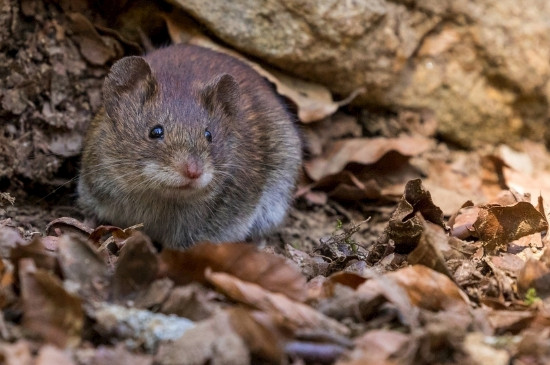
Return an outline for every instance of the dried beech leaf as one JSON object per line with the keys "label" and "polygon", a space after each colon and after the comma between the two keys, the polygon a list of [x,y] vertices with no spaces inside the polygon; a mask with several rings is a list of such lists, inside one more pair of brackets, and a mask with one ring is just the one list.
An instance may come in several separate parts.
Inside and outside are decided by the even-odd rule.
{"label": "dried beech leaf", "polygon": [[529,327],[530,323],[534,320],[536,313],[535,311],[523,311],[501,310],[490,310],[486,317],[493,328],[496,334],[503,334],[507,333],[516,334]]}
{"label": "dried beech leaf", "polygon": [[317,181],[324,177],[335,174],[341,171],[350,163],[357,163],[367,165],[375,163],[390,151],[394,151],[404,156],[415,156],[427,150],[433,146],[433,140],[418,136],[413,137],[403,136],[403,137],[391,139],[383,138],[358,138],[341,140],[335,143],[329,151],[324,156],[316,158],[305,163],[305,171],[312,180]]}
{"label": "dried beech leaf", "polygon": [[161,275],[166,275],[178,285],[182,285],[193,281],[204,282],[204,270],[209,267],[214,271],[226,272],[239,278],[259,285],[270,291],[282,293],[293,299],[301,301],[306,299],[306,280],[296,267],[288,263],[288,261],[280,257],[260,251],[252,245],[243,243],[231,243],[221,244],[203,243],[194,246],[185,251],[171,250],[163,250],[160,255],[161,265]]}
{"label": "dried beech leaf", "polygon": [[19,261],[26,258],[31,258],[37,267],[45,270],[59,272],[59,266],[55,254],[47,250],[42,243],[40,238],[36,237],[29,243],[27,244],[18,245],[11,250],[10,259],[15,266],[15,277],[18,278]]}
{"label": "dried beech leaf", "polygon": [[423,227],[421,236],[417,246],[407,257],[407,261],[411,264],[421,264],[445,275],[453,281],[453,277],[449,271],[446,264],[445,259],[435,240],[444,240],[447,245],[446,241],[448,239],[444,231],[441,227],[434,225],[429,225],[418,212],[417,217],[420,221]]}
{"label": "dried beech leaf", "polygon": [[482,206],[477,219],[473,226],[475,230],[475,236],[485,243],[486,247],[490,250],[505,248],[508,243],[531,234],[544,231],[548,229],[548,224],[546,220],[536,208],[531,204],[527,202],[519,202],[510,206]]}
{"label": "dried beech leaf", "polygon": [[86,17],[79,13],[72,13],[67,15],[70,20],[70,26],[73,33],[72,37],[74,38],[79,47],[82,56],[89,62],[94,65],[104,65],[110,60],[116,59],[121,57],[123,52],[122,48],[114,39],[100,36],[95,28]]}
{"label": "dried beech leaf", "polygon": [[151,355],[139,354],[135,354],[126,349],[124,345],[120,344],[113,348],[101,345],[96,348],[90,362],[85,365],[117,364],[146,365],[153,365],[153,359]]}
{"label": "dried beech leaf", "polygon": [[460,239],[465,239],[472,236],[474,230],[473,226],[478,218],[479,212],[481,208],[477,206],[469,206],[465,207],[462,207],[454,218],[452,223],[448,222],[451,226],[451,235],[456,237]]}
{"label": "dried beech leaf", "polygon": [[165,365],[175,364],[182,365],[211,364],[222,364],[245,365],[251,363],[249,350],[243,339],[237,334],[231,323],[231,318],[229,313],[225,311],[221,311],[214,316],[207,320],[197,323],[195,327],[188,330],[179,338],[173,341],[168,341],[161,343],[155,357],[154,364]]}
{"label": "dried beech leaf", "polygon": [[76,364],[67,353],[51,345],[46,345],[41,347],[38,353],[36,360],[35,365],[74,365]]}
{"label": "dried beech leaf", "polygon": [[259,311],[251,311],[236,307],[228,311],[231,325],[239,335],[245,342],[252,353],[276,363],[281,363],[283,352],[283,345],[286,339],[283,333],[279,327],[275,317]]}
{"label": "dried beech leaf", "polygon": [[84,322],[84,314],[80,298],[68,293],[63,287],[61,282],[49,272],[35,268],[33,262],[29,259],[22,259],[20,265],[21,294],[23,302],[23,325],[30,330],[39,335],[46,341],[61,347],[77,345],[80,341]]}
{"label": "dried beech leaf", "polygon": [[345,360],[341,360],[336,363],[338,365],[388,365],[402,363],[395,360],[406,347],[407,343],[411,340],[410,335],[405,334],[400,332],[381,329],[375,329],[367,332],[355,340],[356,347],[352,352],[347,355]]}
{"label": "dried beech leaf", "polygon": [[305,328],[345,335],[349,333],[349,329],[343,325],[306,305],[292,300],[282,294],[270,292],[256,284],[246,282],[227,274],[223,273],[210,272],[206,274],[207,280],[233,300],[237,301],[275,316],[284,318],[287,323],[298,328],[305,329]]}
{"label": "dried beech leaf", "polygon": [[378,278],[372,279],[361,285],[357,290],[366,293],[381,292],[388,298],[389,293],[387,289],[389,283],[395,283],[406,292],[411,304],[418,307],[432,311],[467,311],[469,302],[467,297],[449,277],[426,267],[422,265],[414,265],[398,270],[394,272],[390,272]]}
{"label": "dried beech leaf", "polygon": [[518,274],[517,283],[518,289],[520,293],[525,294],[530,288],[534,288],[538,297],[545,298],[550,295],[550,270],[543,262],[533,259],[529,259],[525,264]]}
{"label": "dried beech leaf", "polygon": [[46,227],[46,234],[60,236],[65,233],[74,233],[83,235],[87,237],[93,232],[93,229],[87,226],[83,223],[76,219],[69,217],[61,217],[50,222]]}
{"label": "dried beech leaf", "polygon": [[134,232],[127,240],[120,252],[116,265],[115,272],[113,278],[113,299],[118,301],[123,300],[134,299],[137,294],[142,290],[147,288],[154,280],[157,275],[158,267],[158,263],[155,250],[149,237],[140,232]]}
{"label": "dried beech leaf", "polygon": [[91,245],[79,235],[62,235],[59,240],[59,254],[58,259],[64,279],[65,278],[79,284],[78,291],[82,296],[91,300],[103,300],[107,299],[111,276],[107,266]]}

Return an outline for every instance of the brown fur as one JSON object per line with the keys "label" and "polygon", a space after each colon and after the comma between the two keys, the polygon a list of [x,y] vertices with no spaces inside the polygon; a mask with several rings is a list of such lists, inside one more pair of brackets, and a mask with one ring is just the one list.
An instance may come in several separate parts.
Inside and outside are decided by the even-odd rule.
{"label": "brown fur", "polygon": [[[218,242],[259,238],[273,229],[281,222],[288,207],[301,161],[300,141],[292,119],[268,83],[247,65],[229,56],[194,46],[177,45],[155,51],[144,57],[126,57],[114,65],[104,84],[104,108],[90,125],[84,144],[81,177],[79,181],[79,203],[87,215],[100,221],[124,227],[144,222],[146,232],[155,240],[168,247],[184,247],[203,240]],[[191,159],[199,161],[213,175],[212,179],[204,188],[181,191],[169,186],[178,167]],[[164,127],[165,137],[161,141],[149,138],[149,130],[158,123]],[[213,134],[211,143],[204,138],[205,128]]]}

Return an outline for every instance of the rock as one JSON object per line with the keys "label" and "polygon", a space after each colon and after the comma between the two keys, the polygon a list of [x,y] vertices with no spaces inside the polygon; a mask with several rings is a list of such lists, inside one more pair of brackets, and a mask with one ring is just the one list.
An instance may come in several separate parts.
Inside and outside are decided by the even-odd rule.
{"label": "rock", "polygon": [[381,0],[346,1],[326,0],[314,2],[303,0],[254,0],[227,1],[172,0],[203,24],[220,39],[245,53],[261,59],[291,74],[324,84],[342,98],[362,86],[368,90],[355,101],[359,106],[380,105],[393,110],[407,109],[432,111],[439,122],[439,132],[448,139],[466,146],[483,143],[512,142],[524,137],[542,140],[550,93],[550,23],[546,22],[550,14],[550,3],[543,0],[531,0],[529,6],[510,0],[489,0],[482,2],[471,0],[401,0],[397,1]]}

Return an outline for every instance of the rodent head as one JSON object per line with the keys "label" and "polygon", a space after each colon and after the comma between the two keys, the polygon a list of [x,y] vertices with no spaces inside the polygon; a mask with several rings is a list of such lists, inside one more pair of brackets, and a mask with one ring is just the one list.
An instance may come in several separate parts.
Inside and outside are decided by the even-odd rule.
{"label": "rodent head", "polygon": [[159,70],[155,73],[142,57],[126,57],[115,63],[105,81],[103,91],[105,114],[103,129],[97,137],[106,142],[96,147],[102,149],[103,159],[98,163],[106,165],[105,170],[117,174],[113,182],[121,193],[150,194],[154,191],[172,199],[204,196],[215,190],[228,178],[231,159],[234,121],[239,117],[239,84],[230,74],[219,75],[204,83],[190,82],[189,76],[181,75],[186,70]]}

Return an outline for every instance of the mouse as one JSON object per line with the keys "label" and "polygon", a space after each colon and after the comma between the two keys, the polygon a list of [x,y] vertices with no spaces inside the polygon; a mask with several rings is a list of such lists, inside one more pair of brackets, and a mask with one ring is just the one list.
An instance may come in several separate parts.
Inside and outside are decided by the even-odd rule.
{"label": "mouse", "polygon": [[77,187],[78,203],[85,217],[97,223],[128,227],[143,222],[143,231],[164,248],[185,248],[199,242],[207,241],[216,243],[242,241],[258,242],[271,233],[283,222],[289,208],[302,162],[302,143],[296,119],[268,81],[244,62],[229,55],[197,46],[178,44],[155,50],[143,56],[126,56],[113,64],[104,82],[102,108],[91,122],[84,138],[80,174]]}

